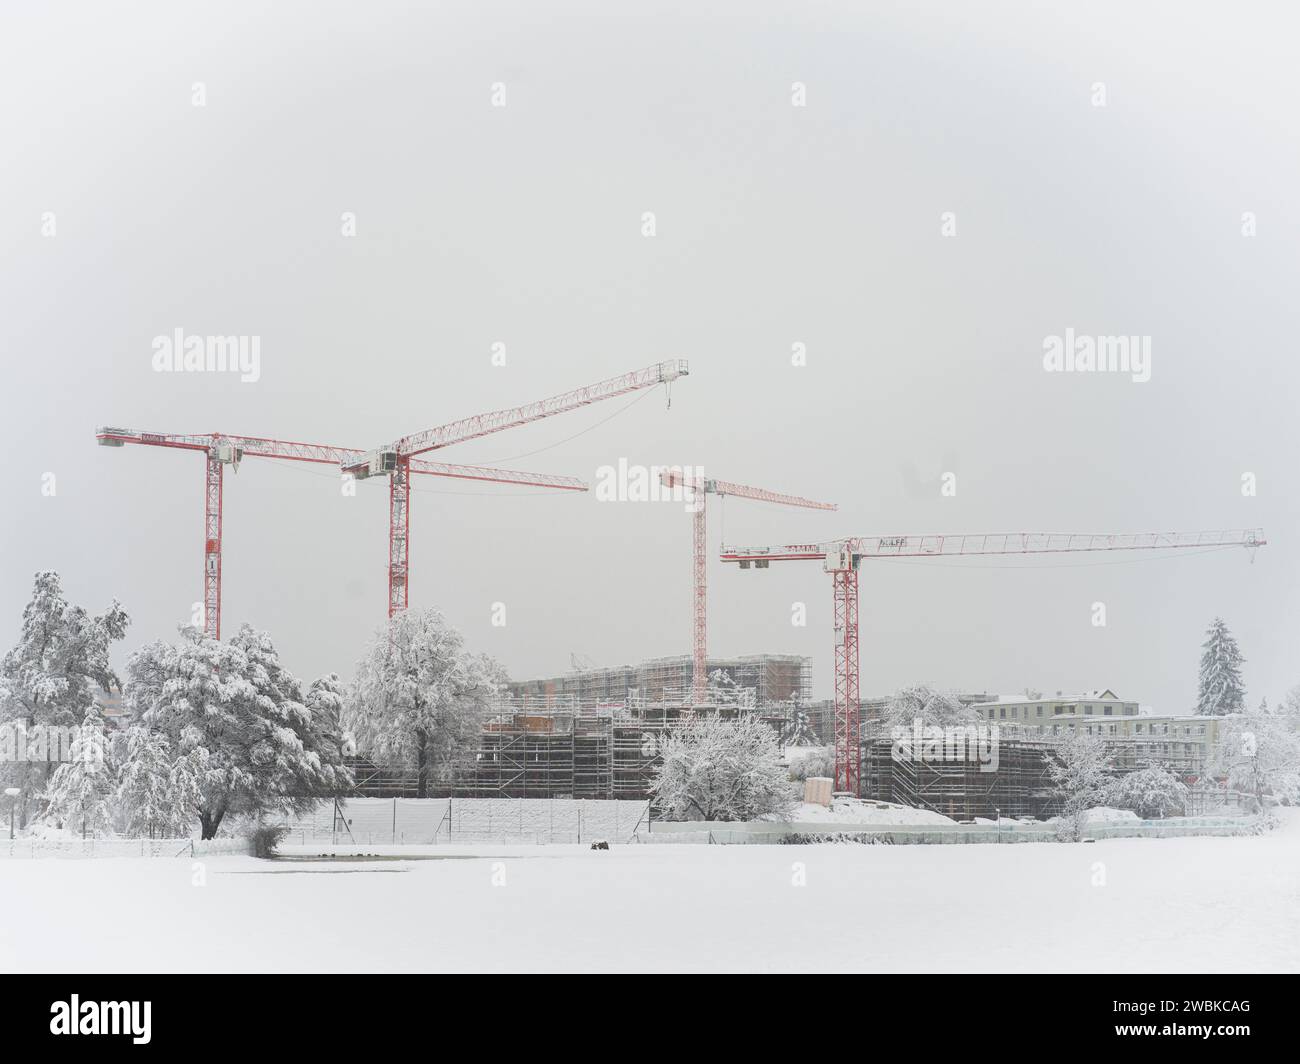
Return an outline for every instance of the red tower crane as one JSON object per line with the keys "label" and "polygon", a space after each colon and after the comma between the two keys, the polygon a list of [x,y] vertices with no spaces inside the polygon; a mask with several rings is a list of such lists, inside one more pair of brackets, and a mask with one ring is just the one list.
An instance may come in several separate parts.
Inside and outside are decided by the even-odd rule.
{"label": "red tower crane", "polygon": [[1022,533],[878,536],[842,539],[824,543],[761,547],[721,547],[722,561],[739,563],[741,568],[767,568],[771,561],[820,560],[832,578],[834,600],[835,728],[836,789],[857,795],[859,791],[859,706],[858,567],[862,559],[915,557],[922,558],[980,555],[1038,554],[1241,546],[1254,549],[1267,543],[1261,529],[1179,533],[1095,534]]}
{"label": "red tower crane", "polygon": [[[204,609],[204,630],[214,638],[220,638],[222,557],[222,512],[224,469],[229,464],[236,470],[243,457],[260,457],[337,466],[357,461],[363,456],[361,451],[331,446],[216,433],[208,434],[173,434],[142,432],[123,428],[103,427],[96,432],[100,446],[119,447],[130,444],[198,451],[205,454]],[[411,463],[410,472],[414,474],[586,492],[587,484],[575,477],[470,466],[461,466],[422,460]]]}
{"label": "red tower crane", "polygon": [[660,483],[669,488],[681,487],[692,491],[693,543],[692,701],[699,705],[707,696],[707,598],[706,513],[707,495],[732,496],[785,506],[831,511],[838,509],[836,504],[820,502],[759,488],[708,478],[701,479],[688,476],[678,470],[668,470],[660,473]]}
{"label": "red tower crane", "polygon": [[409,599],[409,474],[416,471],[411,462],[417,455],[502,431],[659,384],[667,384],[690,373],[686,360],[669,360],[531,403],[477,415],[403,437],[358,457],[343,460],[342,469],[360,479],[378,475],[388,476],[390,485],[388,566],[389,570],[388,616],[406,610]]}

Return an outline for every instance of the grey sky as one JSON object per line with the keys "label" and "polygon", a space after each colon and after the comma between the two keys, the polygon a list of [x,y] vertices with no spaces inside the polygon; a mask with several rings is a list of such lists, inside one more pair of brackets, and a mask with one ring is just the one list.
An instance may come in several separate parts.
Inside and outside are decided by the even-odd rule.
{"label": "grey sky", "polygon": [[[1034,530],[1123,531],[1263,526],[1271,541],[1252,564],[1242,551],[1097,565],[1096,558],[869,563],[862,577],[863,694],[921,679],[972,689],[1070,691],[1103,685],[1169,712],[1191,707],[1202,632],[1217,612],[1240,638],[1251,704],[1300,683],[1297,559],[1297,186],[1300,140],[1294,6],[1280,4],[976,4],[955,3],[789,4],[558,4],[6,4],[0,14],[0,352],[4,358],[0,645],[10,645],[36,568],[60,569],[71,598],[96,611],[117,595],[135,619],[125,649],[173,632],[201,594],[202,460],[186,453],[95,447],[95,426],[264,435],[365,447],[465,415],[526,401],[672,356],[692,362],[667,411],[662,392],[607,403],[436,455],[584,476],[617,461],[697,464],[719,477],[840,502],[838,515],[726,503],[727,540],[753,544],[877,533]],[[412,508],[412,605],[436,605],[516,677],[565,671],[571,650],[608,665],[688,651],[690,520],[680,508],[422,480]],[[224,624],[268,628],[296,673],[350,672],[385,605],[386,484],[372,480],[344,499],[331,471],[251,460],[227,480]],[[745,573],[711,564],[712,651],[812,654],[819,696],[830,694],[830,583],[813,563]],[[261,337],[261,380],[152,372],[151,339],[174,329]],[[1151,336],[1152,379],[1043,372],[1043,339],[1065,332]],[[723,510],[711,502],[711,552],[716,554]],[[794,601],[808,602],[807,628],[789,624]],[[957,474],[957,496],[940,497],[941,473]],[[791,83],[807,84],[807,107],[791,106]],[[344,211],[356,212],[357,236],[339,235]],[[956,213],[956,237],[939,235],[943,212]],[[506,343],[507,367],[490,365],[493,342]],[[807,367],[791,366],[793,343],[807,344]],[[1245,471],[1258,476],[1258,497],[1241,495]],[[1091,625],[1094,601],[1108,606],[1107,627]],[[496,601],[507,604],[507,627],[489,624]],[[207,107],[191,106],[193,82],[206,84]],[[57,474],[57,496],[42,496],[42,473]],[[494,82],[506,85],[507,107],[490,106]],[[644,211],[655,212],[657,235],[640,235]],[[42,213],[56,214],[57,236],[42,236]]]}

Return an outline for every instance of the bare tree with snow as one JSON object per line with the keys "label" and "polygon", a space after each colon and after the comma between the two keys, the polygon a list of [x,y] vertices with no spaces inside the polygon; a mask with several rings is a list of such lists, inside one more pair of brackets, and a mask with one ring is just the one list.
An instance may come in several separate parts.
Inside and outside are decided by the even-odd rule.
{"label": "bare tree with snow", "polygon": [[1264,712],[1256,711],[1228,716],[1221,722],[1213,766],[1214,775],[1225,780],[1229,790],[1249,796],[1249,804],[1260,812],[1269,798],[1287,804],[1300,803],[1300,737],[1285,712]]}
{"label": "bare tree with snow", "polygon": [[889,726],[911,727],[916,719],[920,719],[923,726],[947,727],[978,722],[977,710],[963,705],[952,693],[938,690],[923,682],[899,689],[886,703],[883,715],[884,723]]}
{"label": "bare tree with snow", "polygon": [[752,715],[745,715],[731,721],[714,717],[699,719],[673,733],[663,745],[663,759],[651,788],[666,819],[745,821],[767,816],[787,817],[796,804],[796,788],[790,781],[774,731]]}
{"label": "bare tree with snow", "polygon": [[505,685],[505,673],[491,658],[466,652],[462,636],[434,609],[404,611],[378,631],[358,665],[352,696],[343,716],[343,727],[354,736],[359,750],[383,764],[416,767],[418,797],[427,797],[430,783],[449,783],[462,759],[475,748],[482,723],[491,713]]}
{"label": "bare tree with snow", "polygon": [[1062,835],[1073,841],[1080,840],[1087,810],[1099,803],[1109,782],[1105,745],[1099,736],[1076,732],[1056,746],[1049,758],[1048,767],[1054,790],[1060,802]]}

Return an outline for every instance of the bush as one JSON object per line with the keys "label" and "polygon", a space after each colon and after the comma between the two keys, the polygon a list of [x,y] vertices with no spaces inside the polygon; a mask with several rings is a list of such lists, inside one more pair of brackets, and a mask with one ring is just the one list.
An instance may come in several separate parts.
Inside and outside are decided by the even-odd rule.
{"label": "bush", "polygon": [[883,845],[893,845],[890,837],[861,832],[793,832],[782,835],[779,840],[781,844],[790,845],[840,844]]}
{"label": "bush", "polygon": [[1172,773],[1163,767],[1149,767],[1132,772],[1111,782],[1104,791],[1103,802],[1110,807],[1131,811],[1144,820],[1185,815],[1189,789]]}
{"label": "bush", "polygon": [[257,824],[248,835],[252,842],[255,856],[264,859],[270,859],[278,856],[278,847],[289,833],[289,828],[284,825]]}
{"label": "bush", "polygon": [[796,788],[789,780],[773,730],[751,714],[730,721],[714,717],[697,720],[678,728],[663,744],[663,759],[651,789],[664,820],[745,821],[771,817],[788,818],[797,803]]}
{"label": "bush", "polygon": [[793,781],[802,782],[811,777],[822,777],[835,778],[834,747],[813,748],[802,756],[793,756],[787,752],[789,763],[789,775]]}

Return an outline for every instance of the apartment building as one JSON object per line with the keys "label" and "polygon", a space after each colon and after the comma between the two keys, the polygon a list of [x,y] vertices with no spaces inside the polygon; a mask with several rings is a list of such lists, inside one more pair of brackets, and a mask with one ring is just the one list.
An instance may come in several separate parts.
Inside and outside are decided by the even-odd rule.
{"label": "apartment building", "polygon": [[1075,698],[1042,700],[1017,695],[975,705],[983,719],[1011,729],[1023,729],[1047,738],[1066,738],[1078,732],[1101,737],[1107,744],[1113,768],[1122,772],[1152,765],[1163,765],[1184,778],[1204,778],[1208,773],[1219,738],[1219,718],[1193,715],[1140,715],[1138,703],[1122,701],[1110,690],[1088,692]]}

